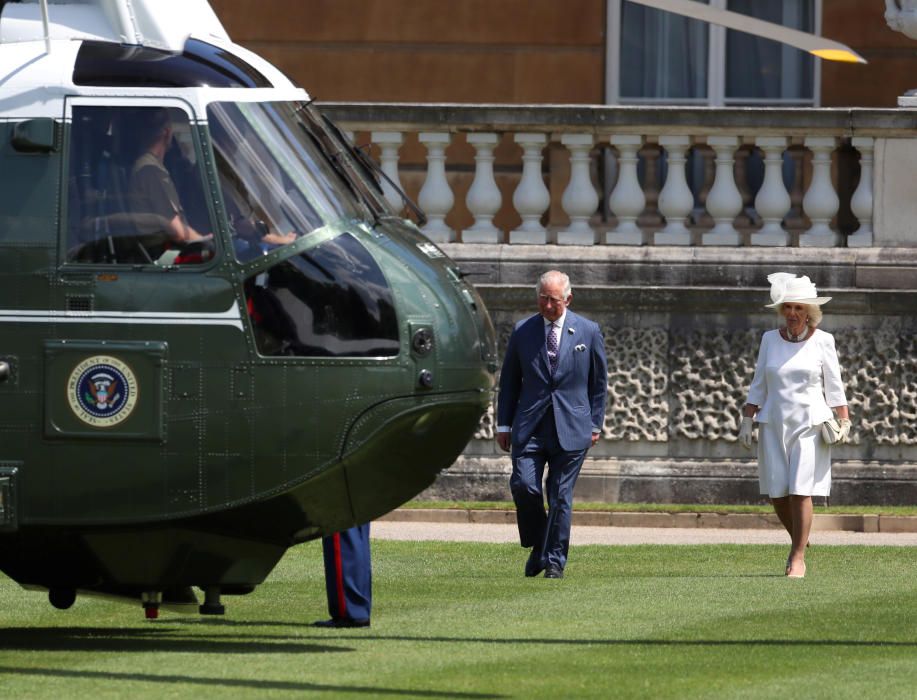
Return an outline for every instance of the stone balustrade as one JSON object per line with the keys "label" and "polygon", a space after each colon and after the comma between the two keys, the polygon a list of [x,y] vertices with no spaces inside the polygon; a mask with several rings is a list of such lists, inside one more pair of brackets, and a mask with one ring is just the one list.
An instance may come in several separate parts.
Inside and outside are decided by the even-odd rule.
{"label": "stone balustrade", "polygon": [[[908,182],[917,132],[909,110],[456,105],[380,104],[323,104],[323,111],[355,135],[359,144],[373,143],[384,171],[396,182],[423,177],[419,190],[405,187],[429,216],[423,231],[435,242],[582,245],[833,247],[915,246],[917,237],[911,233],[917,198],[882,198],[903,180]],[[457,208],[465,209],[467,225],[450,225],[447,221]],[[463,201],[456,197],[457,182],[470,179]],[[452,144],[474,152],[450,160]],[[497,164],[503,190],[495,178],[495,149],[503,153]],[[400,207],[398,195],[386,184],[389,201]],[[888,182],[897,183],[889,190],[879,191]]]}

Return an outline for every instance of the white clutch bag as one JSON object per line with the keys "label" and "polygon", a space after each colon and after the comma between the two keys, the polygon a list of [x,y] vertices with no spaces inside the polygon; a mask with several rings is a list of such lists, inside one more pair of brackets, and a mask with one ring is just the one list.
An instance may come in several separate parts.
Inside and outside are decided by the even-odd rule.
{"label": "white clutch bag", "polygon": [[826,444],[833,445],[839,441],[841,436],[841,426],[839,422],[835,417],[821,424],[821,431],[822,437]]}

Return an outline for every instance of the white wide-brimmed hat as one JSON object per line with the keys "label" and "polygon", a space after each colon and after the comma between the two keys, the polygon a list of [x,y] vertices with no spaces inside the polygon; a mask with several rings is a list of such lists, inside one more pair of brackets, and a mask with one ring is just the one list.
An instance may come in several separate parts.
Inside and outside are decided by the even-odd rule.
{"label": "white wide-brimmed hat", "polygon": [[821,305],[831,300],[831,297],[819,297],[815,286],[808,276],[797,277],[795,274],[779,272],[768,275],[767,279],[771,284],[770,295],[772,303],[765,306],[769,308],[774,308],[784,303],[796,303],[812,305]]}

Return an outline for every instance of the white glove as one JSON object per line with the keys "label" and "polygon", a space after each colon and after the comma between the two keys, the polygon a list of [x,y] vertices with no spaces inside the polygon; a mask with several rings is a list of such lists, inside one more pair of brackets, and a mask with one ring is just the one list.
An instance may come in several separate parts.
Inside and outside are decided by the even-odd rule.
{"label": "white glove", "polygon": [[747,416],[742,418],[738,439],[741,445],[745,448],[750,450],[752,446],[753,418]]}
{"label": "white glove", "polygon": [[849,434],[852,426],[850,418],[844,418],[839,420],[840,428],[838,443],[842,443],[847,442],[849,438]]}

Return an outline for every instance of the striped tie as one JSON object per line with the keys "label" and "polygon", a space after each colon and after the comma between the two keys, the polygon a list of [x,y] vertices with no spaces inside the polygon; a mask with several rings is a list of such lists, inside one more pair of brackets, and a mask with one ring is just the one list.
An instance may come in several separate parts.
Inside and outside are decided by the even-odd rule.
{"label": "striped tie", "polygon": [[557,367],[558,357],[558,345],[557,338],[555,334],[555,324],[551,323],[549,326],[546,339],[546,343],[550,369],[551,374],[553,375]]}

